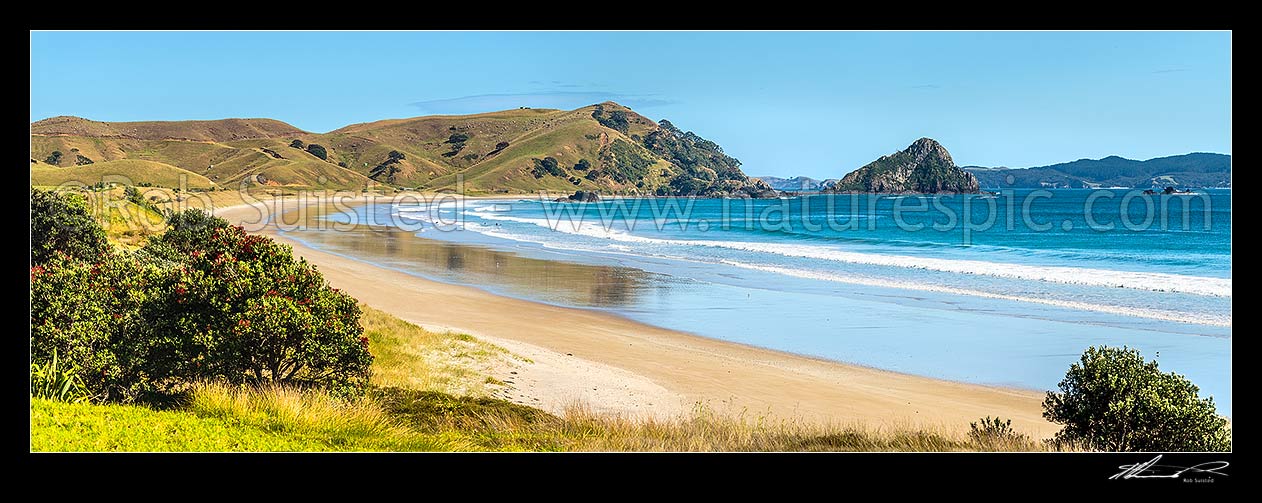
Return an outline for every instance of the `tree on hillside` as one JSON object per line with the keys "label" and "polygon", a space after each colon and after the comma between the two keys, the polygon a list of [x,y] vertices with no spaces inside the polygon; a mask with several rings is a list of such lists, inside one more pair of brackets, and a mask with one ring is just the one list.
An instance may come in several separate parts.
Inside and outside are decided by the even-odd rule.
{"label": "tree on hillside", "polygon": [[327,160],[327,153],[326,149],[322,146],[318,144],[308,144],[306,150],[310,153],[315,156],[323,160]]}
{"label": "tree on hillside", "polygon": [[1103,347],[1090,347],[1082,354],[1078,363],[1072,364],[1065,377],[1059,384],[1059,392],[1048,392],[1043,405],[1045,418],[1064,427],[1054,438],[1060,442],[1084,444],[1090,448],[1111,451],[1231,451],[1230,429],[1225,419],[1217,415],[1212,397],[1203,399],[1198,396],[1199,388],[1181,374],[1160,372],[1157,361],[1146,362],[1137,349]]}
{"label": "tree on hillside", "polygon": [[305,144],[301,140],[295,139],[288,145],[293,148],[301,149],[305,149]]}
{"label": "tree on hillside", "polygon": [[61,159],[63,155],[61,151],[55,150],[48,156],[47,156],[44,162],[48,164],[59,165]]}

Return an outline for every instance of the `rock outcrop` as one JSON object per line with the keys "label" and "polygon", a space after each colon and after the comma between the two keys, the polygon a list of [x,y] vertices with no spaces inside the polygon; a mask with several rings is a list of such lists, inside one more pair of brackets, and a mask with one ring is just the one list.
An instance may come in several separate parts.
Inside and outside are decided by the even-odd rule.
{"label": "rock outcrop", "polygon": [[825,191],[832,192],[855,193],[909,193],[924,194],[979,193],[978,180],[971,174],[956,166],[947,150],[935,140],[928,138],[920,138],[904,150],[882,157],[847,175]]}

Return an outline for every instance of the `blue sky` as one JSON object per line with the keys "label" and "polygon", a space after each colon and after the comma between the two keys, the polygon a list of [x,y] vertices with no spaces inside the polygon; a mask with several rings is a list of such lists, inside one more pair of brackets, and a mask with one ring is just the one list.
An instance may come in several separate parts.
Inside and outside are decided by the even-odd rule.
{"label": "blue sky", "polygon": [[524,106],[570,108],[612,99],[656,120],[663,118],[721,144],[752,175],[838,177],[925,135],[943,142],[958,164],[1021,167],[1117,154],[1140,159],[1198,151],[1231,153],[1231,33],[1222,32],[301,32],[35,32],[31,34],[31,121],[64,114],[106,121],[209,119],[232,117],[269,117],[320,133],[352,123],[439,113],[471,113]]}

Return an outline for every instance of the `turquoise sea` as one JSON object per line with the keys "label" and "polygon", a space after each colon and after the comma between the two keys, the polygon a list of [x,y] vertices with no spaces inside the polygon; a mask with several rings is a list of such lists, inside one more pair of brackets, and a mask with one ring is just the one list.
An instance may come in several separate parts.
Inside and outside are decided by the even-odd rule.
{"label": "turquoise sea", "polygon": [[[938,196],[819,195],[770,200],[625,198],[592,203],[558,203],[539,198],[423,201],[414,199],[353,207],[324,219],[362,224],[352,240],[329,225],[286,230],[286,235],[318,248],[438,280],[471,285],[500,294],[566,306],[607,311],[648,323],[704,336],[891,370],[973,383],[1051,390],[1087,345],[1131,346],[1158,360],[1162,368],[1186,375],[1217,402],[1220,413],[1231,414],[1231,190],[1210,189],[1196,195],[1152,195],[1120,190],[1017,190],[993,196]],[[362,246],[365,239],[382,246]]]}

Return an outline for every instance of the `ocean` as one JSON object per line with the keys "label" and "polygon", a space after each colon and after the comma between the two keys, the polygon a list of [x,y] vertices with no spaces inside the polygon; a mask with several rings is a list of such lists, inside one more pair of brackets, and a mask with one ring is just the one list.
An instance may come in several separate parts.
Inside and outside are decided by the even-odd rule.
{"label": "ocean", "polygon": [[1145,195],[1137,190],[1011,190],[992,196],[937,196],[817,195],[767,200],[622,198],[593,203],[559,203],[533,197],[469,201],[400,199],[391,203],[356,206],[322,216],[323,223],[287,229],[285,235],[316,248],[437,280],[470,285],[498,294],[571,307],[607,311],[646,323],[724,340],[900,372],[973,383],[1051,390],[1088,345],[1129,346],[1192,380],[1228,416],[1231,409],[1231,190],[1211,189],[1195,195]]}

